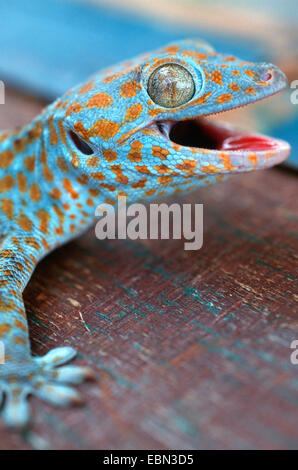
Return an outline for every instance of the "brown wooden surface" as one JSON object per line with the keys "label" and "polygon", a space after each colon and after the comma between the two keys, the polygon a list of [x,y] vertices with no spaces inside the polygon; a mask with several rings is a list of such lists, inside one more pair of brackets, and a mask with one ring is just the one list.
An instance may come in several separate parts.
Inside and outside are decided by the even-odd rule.
{"label": "brown wooden surface", "polygon": [[[25,301],[29,317],[33,353],[40,355],[57,346],[72,345],[80,351],[78,363],[91,365],[98,381],[80,386],[85,402],[85,407],[71,409],[56,409],[32,399],[34,423],[31,432],[21,436],[0,427],[0,449],[25,449],[40,447],[56,449],[145,449],[168,448],[181,449],[242,448],[298,448],[298,367],[290,363],[290,343],[298,337],[297,299],[297,174],[277,169],[238,176],[180,199],[184,202],[204,202],[204,247],[196,252],[184,252],[183,241],[120,241],[98,242],[93,231],[53,253],[39,265],[25,293]],[[8,91],[6,105],[0,108],[0,129],[22,124],[39,111],[39,101]]]}

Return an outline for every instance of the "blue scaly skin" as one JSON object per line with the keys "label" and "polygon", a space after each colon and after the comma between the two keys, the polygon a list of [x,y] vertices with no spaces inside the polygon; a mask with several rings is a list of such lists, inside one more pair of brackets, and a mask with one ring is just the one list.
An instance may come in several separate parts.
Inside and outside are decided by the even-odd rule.
{"label": "blue scaly skin", "polygon": [[205,116],[248,104],[277,92],[286,86],[286,78],[278,68],[270,64],[254,64],[216,52],[206,43],[195,41],[181,41],[106,70],[70,91],[44,110],[34,121],[19,131],[0,134],[0,339],[5,345],[5,363],[0,366],[0,395],[5,395],[1,418],[10,426],[23,426],[29,421],[28,395],[33,394],[55,405],[68,405],[79,400],[79,395],[70,384],[78,384],[91,374],[87,368],[63,365],[74,357],[75,351],[69,347],[62,347],[51,351],[42,358],[31,356],[28,329],[22,294],[37,263],[51,250],[82,233],[93,223],[95,208],[101,202],[115,203],[118,196],[126,196],[129,202],[189,191],[218,181],[226,174],[270,167],[284,160],[290,151],[286,142],[259,135],[247,134],[226,124],[213,124]]}

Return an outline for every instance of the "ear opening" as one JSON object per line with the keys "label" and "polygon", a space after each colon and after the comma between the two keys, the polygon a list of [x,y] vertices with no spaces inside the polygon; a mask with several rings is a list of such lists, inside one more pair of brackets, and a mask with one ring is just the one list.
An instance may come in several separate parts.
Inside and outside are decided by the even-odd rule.
{"label": "ear opening", "polygon": [[85,155],[90,155],[94,153],[94,152],[90,145],[80,136],[76,133],[74,131],[70,130],[69,133],[69,135],[72,141],[76,147],[78,151],[79,151]]}

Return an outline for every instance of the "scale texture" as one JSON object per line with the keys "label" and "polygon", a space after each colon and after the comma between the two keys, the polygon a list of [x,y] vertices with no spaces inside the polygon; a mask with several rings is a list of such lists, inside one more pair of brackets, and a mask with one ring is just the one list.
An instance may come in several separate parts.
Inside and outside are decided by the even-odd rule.
{"label": "scale texture", "polygon": [[[254,207],[251,198],[258,194],[250,189],[245,176],[231,182],[226,189],[223,184],[213,192],[209,189],[200,196],[208,199],[203,201],[210,210],[205,243],[206,265],[204,261],[204,250],[190,255],[183,252],[181,243],[145,243],[117,242],[98,245],[92,233],[77,243],[64,248],[65,256],[56,253],[55,271],[62,264],[62,272],[53,272],[53,286],[49,288],[50,276],[45,285],[45,291],[38,285],[38,294],[33,292],[29,297],[37,302],[34,308],[32,334],[33,338],[36,324],[39,329],[39,338],[33,353],[39,356],[62,343],[69,346],[47,355],[38,363],[43,372],[46,364],[46,375],[37,387],[39,397],[63,404],[77,400],[73,390],[58,385],[49,389],[47,382],[48,377],[63,382],[66,376],[73,384],[88,373],[86,369],[62,369],[61,375],[51,375],[53,366],[62,364],[72,356],[71,346],[81,344],[82,365],[88,363],[97,374],[100,385],[93,385],[86,389],[91,398],[86,409],[65,414],[66,419],[78,419],[77,424],[82,422],[82,413],[90,412],[89,426],[95,415],[92,409],[92,402],[97,407],[106,408],[114,424],[121,429],[125,443],[118,440],[116,446],[141,447],[139,441],[142,437],[148,441],[148,432],[157,443],[151,446],[188,447],[204,446],[204,439],[199,439],[202,412],[205,408],[204,397],[214,400],[214,407],[208,406],[209,412],[217,407],[216,396],[228,387],[227,397],[231,397],[230,383],[229,368],[236,363],[248,374],[258,375],[266,390],[268,377],[262,373],[253,371],[249,358],[255,347],[255,341],[250,344],[246,338],[239,339],[239,334],[235,335],[233,343],[228,342],[235,329],[242,327],[234,324],[235,310],[240,312],[240,321],[247,321],[253,311],[253,320],[258,312],[258,324],[261,318],[267,321],[274,312],[255,304],[254,300],[238,294],[239,299],[235,299],[240,288],[246,290],[252,279],[246,284],[242,270],[246,271],[251,261],[245,258],[235,265],[218,266],[220,259],[229,253],[228,260],[230,264],[234,254],[232,241],[228,239],[228,234],[236,237],[243,250],[243,240],[256,244],[252,250],[259,254],[256,263],[279,274],[279,283],[283,268],[271,266],[259,246],[266,250],[266,241],[270,234],[268,230],[275,207],[268,195],[263,202],[262,209],[272,206],[270,211],[265,209],[265,233],[253,236],[242,229],[253,226],[254,216],[251,222],[247,222],[247,207]],[[30,221],[18,206],[18,225],[22,228],[21,235],[27,237],[19,239],[19,233],[8,242],[19,248],[12,264],[5,264],[12,256],[11,246],[5,247],[2,261],[6,268],[14,269],[17,289],[27,284],[27,275],[36,263],[36,258],[32,258],[32,251],[24,252],[22,242],[36,250],[40,241],[43,245],[42,256],[51,248],[69,238],[72,231],[64,233],[64,229],[71,226],[63,225],[62,231],[54,232],[57,243],[51,238],[43,240],[36,239],[31,231]],[[1,309],[5,312],[12,310],[15,323],[13,337],[18,359],[28,350],[27,334],[18,316],[23,313],[21,297],[7,290],[6,278],[10,279],[10,273],[3,277],[1,286],[6,297],[2,299]],[[209,366],[214,371],[209,363],[213,361],[213,355],[222,357],[227,384],[219,386],[215,383],[210,390],[203,380]],[[19,390],[13,386],[11,400],[5,402],[6,422],[22,420],[24,415],[23,395],[18,395]],[[224,279],[236,274],[235,281],[239,289],[234,291],[227,306],[229,312],[223,311],[223,303],[226,296]],[[32,138],[32,129],[38,129],[38,119],[21,133],[19,141],[14,134],[10,135],[4,134],[4,141],[21,144],[23,139]],[[232,200],[228,218],[236,211],[239,226],[229,231],[230,223],[224,217],[224,192]],[[42,419],[41,428],[49,421],[58,423],[59,413],[53,416],[45,407],[35,416],[37,427]],[[55,131],[51,127],[51,111],[63,108],[64,101],[60,100],[41,116],[45,116],[50,129],[49,141],[53,148],[56,144],[51,140]],[[232,193],[241,189],[243,183],[250,199],[233,200]],[[124,387],[124,404],[130,395],[132,401],[125,406],[122,413],[113,400],[120,401]],[[261,348],[257,355],[267,363],[274,353]],[[137,430],[135,422],[125,429],[125,418],[139,416]],[[266,299],[269,292],[275,292],[271,273],[268,292],[258,295]],[[42,198],[36,200],[35,187],[33,193],[31,181],[30,197],[33,202],[45,202]],[[77,447],[93,447],[91,436],[85,443],[76,443]],[[46,160],[41,150],[41,161],[44,171],[51,162]],[[23,200],[25,209],[27,201],[22,183],[17,182],[20,192],[24,193]],[[46,323],[47,302],[52,312],[48,327]],[[257,271],[253,270],[256,283],[265,289],[266,283],[257,279]],[[32,433],[26,437],[38,447],[38,440]],[[69,313],[77,316],[78,323],[65,319]],[[2,333],[5,338],[10,322],[2,324]],[[53,310],[57,310],[59,299],[63,299],[55,322]],[[215,168],[220,174],[232,169],[220,166]],[[23,381],[27,381],[27,374],[35,373],[35,366],[30,371],[31,361]],[[67,253],[71,253],[72,266],[63,267],[69,260]],[[10,221],[9,210],[2,205],[2,210]],[[108,427],[102,422],[99,428],[106,434]],[[286,369],[290,374],[292,366],[287,358]],[[85,290],[81,283],[83,279],[91,286]],[[179,163],[174,159],[177,170],[185,171],[185,167],[179,168]],[[286,281],[294,280],[292,274],[284,276]],[[176,428],[181,432],[176,437],[171,435]],[[10,158],[7,153],[1,162],[8,162]],[[217,202],[217,210],[211,208],[213,200]],[[54,210],[61,224],[61,212]],[[207,172],[203,165],[200,170],[204,177]],[[62,332],[59,317],[67,330]],[[70,114],[80,112],[70,106]],[[211,433],[216,442],[216,426]],[[133,357],[128,354],[132,346],[135,352]],[[38,318],[36,313],[41,305],[42,313]],[[175,252],[176,264],[172,265],[172,257]],[[41,277],[42,265],[35,276]],[[216,242],[224,249],[221,255]],[[271,193],[275,177],[271,176]],[[68,185],[67,192],[75,199]],[[89,248],[94,248],[91,260]],[[194,365],[200,373],[194,375]],[[163,399],[168,400],[168,407],[163,403]],[[254,287],[250,286],[249,293],[254,292]],[[147,408],[141,408],[148,399]],[[74,421],[68,428],[74,430]],[[10,188],[5,187],[2,192],[8,192]],[[290,380],[291,385],[295,388],[295,381]],[[50,347],[43,350],[45,342]],[[276,245],[269,242],[269,249]],[[53,439],[49,446],[56,446]],[[60,137],[64,133],[59,126]],[[46,271],[48,277],[50,270],[48,265]],[[220,284],[216,290],[216,278]],[[238,390],[243,382],[239,379]],[[60,429],[68,427],[65,422]],[[31,155],[23,154],[27,160]],[[51,257],[42,264],[47,265]],[[51,179],[45,178],[47,182],[52,183]],[[221,227],[216,232],[215,225]],[[88,262],[93,268],[88,270]],[[271,258],[277,261],[278,255]],[[119,299],[112,303],[118,294]],[[112,345],[116,348],[111,354]],[[79,277],[74,280],[75,272]],[[191,172],[189,176],[198,176]],[[32,312],[29,303],[28,312]],[[257,371],[263,371],[260,365]],[[180,387],[182,382],[186,390]],[[212,263],[209,257],[213,254]],[[111,77],[108,73],[103,77]],[[86,164],[92,168],[94,164]],[[127,260],[128,253],[132,257]],[[99,298],[99,290],[103,298]],[[210,375],[208,383],[212,383]],[[91,277],[96,274],[98,279]],[[88,96],[88,102],[93,98]],[[153,403],[152,398],[157,393]],[[73,167],[78,168],[72,161]],[[34,209],[41,210],[35,205]],[[199,395],[194,396],[195,390]],[[44,144],[41,139],[41,148]],[[210,177],[208,173],[207,184]]]}
{"label": "scale texture", "polygon": [[[40,355],[63,342],[74,347],[80,345],[81,361],[96,369],[97,383],[82,385],[81,391],[88,406],[71,410],[58,410],[53,417],[51,406],[46,405],[41,412],[38,400],[32,400],[34,423],[31,434],[21,436],[9,431],[0,423],[0,449],[56,448],[61,449],[87,449],[234,448],[298,448],[298,393],[297,367],[290,363],[290,343],[298,337],[297,306],[297,223],[298,215],[296,201],[297,176],[293,173],[276,169],[234,177],[219,185],[201,190],[180,201],[205,202],[205,248],[196,253],[185,253],[182,242],[97,242],[93,231],[50,255],[40,264],[25,292],[25,304],[28,312],[33,354]],[[1,128],[8,128],[23,124],[37,114],[42,105],[36,100],[8,90],[6,110],[0,117]]]}

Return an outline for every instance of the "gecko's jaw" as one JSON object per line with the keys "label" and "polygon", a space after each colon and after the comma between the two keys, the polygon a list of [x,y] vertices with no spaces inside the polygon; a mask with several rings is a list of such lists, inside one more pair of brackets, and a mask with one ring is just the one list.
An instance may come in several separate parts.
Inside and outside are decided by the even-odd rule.
{"label": "gecko's jaw", "polygon": [[[204,155],[204,162],[210,162],[211,168],[218,168],[218,173],[245,171],[262,168],[266,168],[280,163],[286,159],[290,151],[290,147],[287,142],[260,134],[251,133],[226,123],[211,120],[207,118],[201,117],[179,121],[160,121],[156,123],[160,133],[170,141],[174,145],[179,146],[180,153],[191,152],[193,158],[198,158],[198,163],[201,162],[200,154]],[[227,157],[229,157],[229,168],[225,168],[223,164],[223,160],[227,161]]]}

